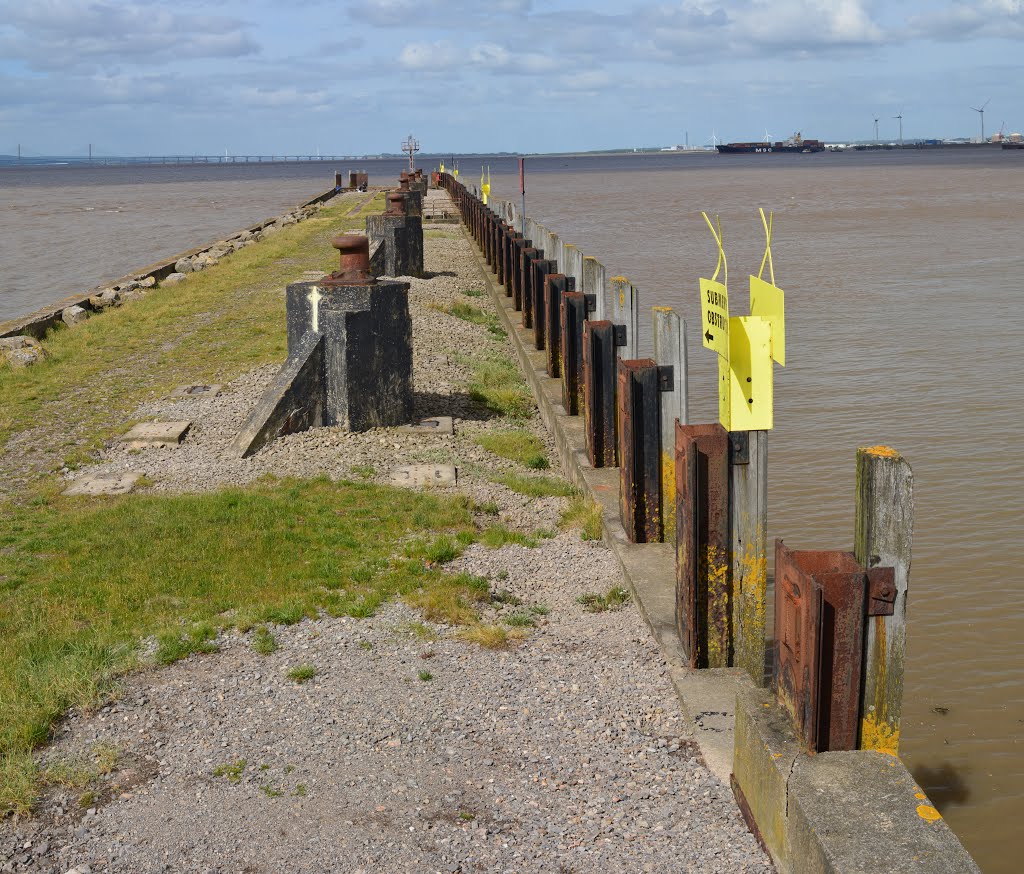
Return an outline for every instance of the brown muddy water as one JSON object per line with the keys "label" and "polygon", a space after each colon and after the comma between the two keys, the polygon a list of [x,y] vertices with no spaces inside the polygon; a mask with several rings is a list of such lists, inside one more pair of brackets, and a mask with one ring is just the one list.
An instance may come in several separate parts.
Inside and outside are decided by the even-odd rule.
{"label": "brown muddy water", "polygon": [[[1024,807],[1024,589],[1021,565],[1024,445],[1017,432],[1024,420],[1024,247],[1024,152],[974,151],[747,156],[686,155],[528,159],[527,212],[640,287],[642,306],[672,305],[689,323],[691,421],[713,421],[717,414],[713,355],[700,345],[697,279],[713,272],[717,252],[699,211],[722,215],[735,312],[745,312],[747,275],[760,265],[764,239],[756,207],[775,210],[773,249],[777,284],[786,290],[788,367],[775,370],[775,429],[770,437],[769,534],[796,548],[850,548],[853,540],[854,451],[858,446],[888,443],[903,452],[915,470],[916,525],[909,605],[908,657],[901,756],[986,872],[1018,872]],[[276,165],[255,167],[45,169],[0,171],[0,320],[282,211],[331,185],[334,167]],[[491,165],[494,196],[518,199],[514,161],[495,158],[460,161],[462,182],[476,183],[482,162]],[[398,161],[369,167],[372,182],[388,183],[401,169]]]}

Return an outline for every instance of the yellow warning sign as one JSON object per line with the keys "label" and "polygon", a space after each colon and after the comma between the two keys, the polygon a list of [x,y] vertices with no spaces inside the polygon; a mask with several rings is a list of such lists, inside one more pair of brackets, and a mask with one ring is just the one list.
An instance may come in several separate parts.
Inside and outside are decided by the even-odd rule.
{"label": "yellow warning sign", "polygon": [[758,316],[769,322],[771,330],[771,358],[781,366],[785,366],[785,333],[784,310],[784,294],[783,290],[755,276],[750,276],[750,312],[752,316]]}
{"label": "yellow warning sign", "polygon": [[[699,283],[701,305],[703,346],[713,350],[728,362],[729,352],[729,313],[727,284],[728,280],[728,267],[722,241],[721,223],[716,216],[717,230],[706,213],[702,214],[718,246],[718,259],[714,273],[711,279],[700,278]],[[718,275],[724,270],[723,282],[718,282]]]}
{"label": "yellow warning sign", "polygon": [[729,360],[729,321],[728,293],[725,285],[716,281],[701,278],[699,281],[701,304],[703,345]]}
{"label": "yellow warning sign", "polygon": [[767,430],[773,428],[773,374],[771,350],[771,325],[767,320],[756,316],[730,318],[729,359],[719,357],[719,415],[721,424],[729,431],[754,430]]}

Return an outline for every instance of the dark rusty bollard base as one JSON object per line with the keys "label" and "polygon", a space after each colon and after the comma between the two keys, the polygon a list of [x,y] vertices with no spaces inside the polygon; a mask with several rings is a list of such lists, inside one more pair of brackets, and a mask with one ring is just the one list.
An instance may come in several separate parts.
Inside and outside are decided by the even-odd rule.
{"label": "dark rusty bollard base", "polygon": [[619,360],[618,367],[617,396],[620,467],[620,511],[627,537],[634,543],[660,542],[662,538],[660,498],[660,398],[657,364],[651,359]]}
{"label": "dark rusty bollard base", "polygon": [[562,391],[563,405],[569,415],[580,415],[583,411],[585,404],[583,378],[583,328],[586,317],[586,299],[584,293],[573,291],[562,294],[561,305],[561,338],[560,343],[562,354]]}
{"label": "dark rusty bollard base", "polygon": [[594,468],[615,467],[618,463],[618,454],[615,393],[616,389],[616,359],[613,322],[605,320],[585,321],[583,329],[584,383],[584,413],[588,459]]}

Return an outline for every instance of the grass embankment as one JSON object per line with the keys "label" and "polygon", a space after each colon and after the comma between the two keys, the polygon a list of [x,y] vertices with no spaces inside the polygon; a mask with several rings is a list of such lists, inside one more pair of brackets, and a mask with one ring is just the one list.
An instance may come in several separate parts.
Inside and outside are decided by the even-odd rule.
{"label": "grass embankment", "polygon": [[[120,308],[105,311],[71,330],[61,329],[49,334],[44,343],[49,359],[25,369],[0,368],[0,453],[15,435],[33,429],[53,429],[58,445],[49,447],[58,465],[63,460],[74,466],[124,428],[127,416],[145,399],[165,395],[178,384],[228,381],[260,365],[282,360],[286,352],[285,313],[280,290],[307,270],[336,270],[338,261],[328,241],[339,232],[364,228],[365,216],[353,214],[372,197],[347,199],[227,257],[213,268],[192,275],[183,283],[166,289],[156,288],[144,298]],[[0,458],[0,474],[8,466]]]}

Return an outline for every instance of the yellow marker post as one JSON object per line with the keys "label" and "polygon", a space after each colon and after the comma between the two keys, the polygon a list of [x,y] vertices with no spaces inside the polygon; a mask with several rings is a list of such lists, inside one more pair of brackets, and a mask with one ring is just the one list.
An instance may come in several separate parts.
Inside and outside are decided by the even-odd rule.
{"label": "yellow marker post", "polygon": [[727,431],[771,430],[773,426],[773,402],[774,396],[771,345],[771,323],[756,315],[730,318],[730,354],[728,360],[719,359],[720,405],[720,421]]}
{"label": "yellow marker post", "polygon": [[[702,213],[718,246],[718,260],[715,271],[711,279],[700,278],[699,282],[702,320],[702,333],[703,345],[729,360],[729,313],[727,284],[728,278],[728,266],[723,247],[721,226],[719,221],[717,232],[706,213]],[[724,269],[724,282],[717,282],[719,274]]]}
{"label": "yellow marker post", "polygon": [[482,166],[481,171],[481,183],[482,201],[484,205],[488,205],[491,189],[489,166],[487,169],[487,182],[484,181],[484,170]]}
{"label": "yellow marker post", "polygon": [[440,164],[440,173],[444,175],[445,169],[445,165],[443,161]]}

